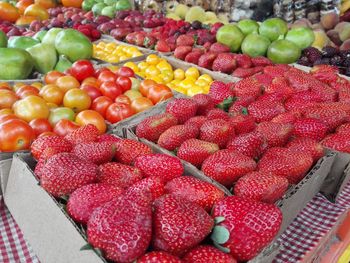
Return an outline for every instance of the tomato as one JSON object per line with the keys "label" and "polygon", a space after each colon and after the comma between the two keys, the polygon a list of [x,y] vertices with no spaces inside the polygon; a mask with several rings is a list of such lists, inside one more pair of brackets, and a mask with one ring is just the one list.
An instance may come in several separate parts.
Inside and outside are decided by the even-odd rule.
{"label": "tomato", "polygon": [[57,134],[53,132],[49,131],[50,132],[45,132],[39,135],[38,137],[53,136],[57,136]]}
{"label": "tomato", "polygon": [[72,7],[81,8],[83,0],[61,0],[63,6],[68,7]]}
{"label": "tomato", "polygon": [[15,24],[19,26],[26,26],[30,25],[33,21],[37,20],[37,18],[33,16],[27,16],[23,15],[18,19],[17,19]]}
{"label": "tomato", "polygon": [[56,84],[65,94],[68,90],[78,88],[80,87],[80,83],[73,77],[71,76],[61,76],[63,77],[59,77],[56,81]]}
{"label": "tomato", "polygon": [[4,108],[6,109],[1,109],[0,112],[0,117],[6,115],[14,114],[12,109],[8,108]]}
{"label": "tomato", "polygon": [[98,79],[99,83],[103,84],[105,82],[115,82],[117,78],[117,77],[113,72],[109,71],[105,71],[107,70],[103,71],[99,74]]}
{"label": "tomato", "polygon": [[54,127],[60,120],[65,119],[73,121],[75,118],[75,113],[72,109],[65,107],[58,107],[54,109],[52,109],[50,110],[49,121],[52,127]]}
{"label": "tomato", "polygon": [[173,93],[172,93],[170,88],[165,85],[161,84],[157,84],[156,86],[150,88],[147,97],[148,98],[155,104],[161,101],[163,101],[169,98],[173,97]]}
{"label": "tomato", "polygon": [[125,66],[121,67],[117,70],[117,75],[120,76],[129,77],[133,77],[135,76],[134,72],[131,68],[127,67],[123,67]]}
{"label": "tomato", "polygon": [[117,103],[112,103],[108,108],[106,112],[106,120],[107,120],[113,124],[118,122],[129,117],[130,117],[135,114],[135,112],[131,107],[130,105]]}
{"label": "tomato", "polygon": [[16,91],[16,95],[20,98],[22,99],[28,96],[32,95],[36,96],[39,95],[39,90],[35,87],[28,85],[26,85],[21,87]]}
{"label": "tomato", "polygon": [[22,120],[16,119],[12,119],[14,120],[9,120],[5,122],[0,125],[0,151],[9,152],[22,150],[29,149],[32,141],[34,140],[35,136],[33,129],[31,128],[29,124]]}
{"label": "tomato", "polygon": [[138,98],[142,97],[142,95],[139,91],[133,90],[129,90],[125,92],[124,95],[125,95],[132,101]]}
{"label": "tomato", "polygon": [[0,20],[6,20],[4,21],[14,22],[18,19],[20,15],[18,9],[12,5],[6,2],[0,2]]}
{"label": "tomato", "polygon": [[119,76],[116,80],[116,83],[122,88],[123,92],[124,92],[131,89],[132,83],[131,79],[128,77]]}
{"label": "tomato", "polygon": [[64,95],[63,102],[63,106],[71,108],[75,112],[79,112],[90,108],[91,103],[91,99],[89,96],[86,91],[79,89],[71,89]]}
{"label": "tomato", "polygon": [[45,100],[40,97],[31,95],[27,97],[16,102],[13,106],[14,113],[20,118],[28,122],[32,121],[33,119],[42,118],[48,118],[49,116],[49,108],[47,105]]}
{"label": "tomato", "polygon": [[141,97],[132,101],[131,106],[132,109],[137,113],[141,112],[154,106],[151,100],[145,97]]}
{"label": "tomato", "polygon": [[101,73],[107,71],[107,72],[111,72],[111,70],[110,70],[106,67],[101,67],[103,68],[99,68],[99,69],[95,71],[94,77],[97,78],[98,78]]}
{"label": "tomato", "polygon": [[141,81],[139,88],[139,90],[143,96],[147,96],[148,94],[149,89],[154,86],[158,84],[154,81],[149,79],[144,79],[146,80]]}
{"label": "tomato", "polygon": [[43,83],[39,82],[35,82],[30,85],[36,88],[40,91],[41,89],[44,85]]}
{"label": "tomato", "polygon": [[48,120],[46,119],[35,119],[30,122],[29,123],[29,124],[32,128],[34,132],[36,137],[45,132],[49,132],[52,131],[52,127]]}
{"label": "tomato", "polygon": [[14,84],[13,87],[13,91],[15,91],[15,92],[21,87],[27,85],[21,82],[18,82]]}
{"label": "tomato", "polygon": [[8,114],[6,115],[1,115],[0,118],[0,123],[2,123],[9,120],[16,119],[20,119],[14,114]]}
{"label": "tomato", "polygon": [[40,90],[39,94],[46,102],[51,103],[58,105],[61,105],[63,100],[64,94],[64,93],[57,85],[51,84],[47,84],[49,85],[46,85]]}
{"label": "tomato", "polygon": [[87,110],[80,112],[76,117],[75,122],[80,125],[83,126],[88,124],[92,124],[96,126],[100,132],[100,134],[102,134],[106,132],[107,126],[103,117],[98,112],[91,110]]}
{"label": "tomato", "polygon": [[84,85],[95,86],[93,87],[99,88],[100,85],[98,81],[95,77],[90,77],[86,78],[82,83],[82,87]]}
{"label": "tomato", "polygon": [[80,82],[89,77],[95,76],[94,75],[95,72],[93,64],[88,60],[79,60],[75,62],[74,62],[70,70],[71,75],[77,79]]}
{"label": "tomato", "polygon": [[57,122],[55,126],[53,131],[58,135],[63,136],[64,136],[79,128],[80,126],[74,122],[70,120],[65,119],[61,119],[61,120]]}
{"label": "tomato", "polygon": [[129,97],[125,95],[120,95],[115,99],[115,103],[121,103],[130,105],[131,103],[131,101]]}
{"label": "tomato", "polygon": [[49,15],[47,10],[43,7],[37,4],[33,4],[29,6],[25,9],[24,15],[27,16],[33,16],[37,18],[39,20],[45,20],[49,19]]}
{"label": "tomato", "polygon": [[61,76],[66,76],[63,73],[55,70],[48,72],[44,77],[44,82],[47,84],[55,84],[58,78],[63,77]]}
{"label": "tomato", "polygon": [[113,81],[110,81],[102,83],[100,87],[100,91],[102,92],[103,96],[106,96],[112,99],[113,100],[115,100],[115,98],[123,93],[121,87],[118,85]]}
{"label": "tomato", "polygon": [[91,99],[92,101],[97,98],[101,96],[102,96],[102,92],[97,88],[88,84],[83,84],[80,89],[85,91]]}
{"label": "tomato", "polygon": [[22,14],[24,14],[25,9],[30,5],[34,3],[34,1],[32,0],[21,0],[17,2],[16,7],[17,8],[19,13]]}
{"label": "tomato", "polygon": [[56,4],[54,0],[35,0],[35,4],[37,4],[45,8],[46,9],[52,8],[57,6],[56,5]]}
{"label": "tomato", "polygon": [[0,109],[9,108],[11,108],[15,102],[19,99],[15,92],[7,90],[0,90]]}
{"label": "tomato", "polygon": [[49,108],[50,110],[58,107],[58,105],[54,103],[48,102],[46,104]]}
{"label": "tomato", "polygon": [[2,90],[3,89],[12,91],[12,89],[10,85],[8,84],[10,83],[3,82],[1,83],[0,84],[0,90]]}
{"label": "tomato", "polygon": [[113,100],[108,97],[104,96],[102,96],[97,98],[92,102],[91,109],[100,113],[104,118],[108,107],[113,103]]}

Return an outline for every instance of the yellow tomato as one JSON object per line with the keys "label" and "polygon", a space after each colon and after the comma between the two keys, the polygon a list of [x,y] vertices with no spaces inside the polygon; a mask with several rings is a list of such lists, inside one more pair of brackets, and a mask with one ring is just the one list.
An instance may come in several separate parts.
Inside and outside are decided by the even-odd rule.
{"label": "yellow tomato", "polygon": [[43,84],[39,82],[35,82],[30,85],[33,86],[40,90],[43,86]]}
{"label": "yellow tomato", "polygon": [[184,88],[187,89],[188,89],[195,85],[194,81],[192,79],[186,78],[185,80],[181,81],[181,83],[179,85]]}
{"label": "yellow tomato", "polygon": [[197,94],[201,94],[204,93],[204,89],[201,87],[196,85],[194,86],[193,86],[187,90],[187,95],[192,97],[193,96]]}
{"label": "yellow tomato", "polygon": [[207,94],[208,94],[210,89],[210,85],[203,87],[204,92],[202,93]]}
{"label": "yellow tomato", "polygon": [[180,93],[187,95],[187,90],[184,88],[183,87],[174,85],[174,87],[172,89]]}
{"label": "yellow tomato", "polygon": [[203,79],[199,79],[194,83],[197,85],[201,87],[208,86],[209,83],[205,80]]}
{"label": "yellow tomato", "polygon": [[151,54],[147,56],[146,61],[148,64],[152,65],[156,65],[160,62],[160,58],[156,55],[155,54]]}
{"label": "yellow tomato", "polygon": [[202,79],[208,82],[209,83],[211,83],[213,80],[211,76],[207,74],[204,74],[198,77],[200,78],[197,79]]}
{"label": "yellow tomato", "polygon": [[185,79],[185,73],[183,69],[177,68],[179,69],[177,69],[173,72],[174,74],[174,79],[181,80]]}
{"label": "yellow tomato", "polygon": [[140,71],[145,71],[149,66],[149,64],[147,62],[143,61],[138,64],[138,69],[139,67]]}
{"label": "yellow tomato", "polygon": [[128,67],[132,69],[135,73],[139,71],[139,69],[137,65],[133,62],[127,62],[123,65],[126,67]]}
{"label": "yellow tomato", "polygon": [[131,54],[131,56],[132,58],[139,57],[143,55],[142,53],[138,51],[139,52],[135,52]]}
{"label": "yellow tomato", "polygon": [[201,75],[200,74],[197,68],[193,67],[188,68],[185,72],[185,76],[187,77],[191,77],[195,79],[199,79],[197,78]]}
{"label": "yellow tomato", "polygon": [[160,73],[159,69],[156,66],[152,65],[148,67],[145,71],[146,75],[151,77],[159,75]]}
{"label": "yellow tomato", "polygon": [[166,84],[164,80],[158,75],[155,76],[150,77],[150,79],[151,79],[158,83],[159,84]]}
{"label": "yellow tomato", "polygon": [[160,62],[156,65],[157,67],[160,71],[167,70],[171,70],[172,72],[172,66],[166,61],[162,61]]}
{"label": "yellow tomato", "polygon": [[168,83],[172,81],[173,79],[174,78],[170,75],[162,73],[162,74],[159,75],[160,78],[166,83]]}

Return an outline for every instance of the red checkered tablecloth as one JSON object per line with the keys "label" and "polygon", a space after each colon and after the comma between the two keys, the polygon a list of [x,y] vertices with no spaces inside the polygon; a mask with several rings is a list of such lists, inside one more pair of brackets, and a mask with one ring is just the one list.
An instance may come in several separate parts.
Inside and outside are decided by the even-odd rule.
{"label": "red checkered tablecloth", "polygon": [[[350,208],[350,183],[343,191],[336,204],[331,203],[320,194],[316,195],[313,199],[302,211],[298,216],[281,236],[278,241],[283,245],[274,262],[279,263],[297,262],[302,259],[304,255],[317,246],[319,240],[330,230],[337,220],[339,216],[343,214],[346,209]],[[25,240],[18,226],[5,206],[2,200],[0,202],[0,262],[13,263],[40,263],[30,246]]]}

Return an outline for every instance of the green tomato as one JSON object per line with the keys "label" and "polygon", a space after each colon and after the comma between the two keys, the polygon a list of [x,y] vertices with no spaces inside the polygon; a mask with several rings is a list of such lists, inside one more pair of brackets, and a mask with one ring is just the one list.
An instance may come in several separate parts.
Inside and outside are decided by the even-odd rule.
{"label": "green tomato", "polygon": [[72,121],[74,121],[75,117],[75,112],[71,109],[67,107],[59,107],[50,110],[49,120],[50,124],[54,127],[57,123],[59,121],[62,119],[66,119]]}

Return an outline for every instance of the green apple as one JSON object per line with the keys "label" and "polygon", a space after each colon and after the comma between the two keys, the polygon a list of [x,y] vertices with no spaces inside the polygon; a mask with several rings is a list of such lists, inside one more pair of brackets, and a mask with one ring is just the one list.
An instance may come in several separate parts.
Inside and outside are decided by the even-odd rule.
{"label": "green apple", "polygon": [[299,47],[291,41],[283,39],[279,39],[279,40],[274,41],[269,47],[267,54],[268,57],[273,63],[278,64],[288,64],[296,62],[300,57],[301,53],[301,51]]}
{"label": "green apple", "polygon": [[242,48],[242,53],[246,54],[252,57],[263,56],[265,56],[267,52],[268,48],[271,43],[269,39],[256,33],[253,33],[246,36],[242,43],[241,50]]}
{"label": "green apple", "polygon": [[278,39],[281,35],[283,36],[287,33],[288,29],[288,26],[286,22],[280,18],[271,18],[266,20],[260,25],[259,32],[260,34],[270,39],[270,41],[274,41]]}
{"label": "green apple", "polygon": [[315,36],[313,31],[309,28],[303,27],[299,27],[301,28],[296,28],[292,29],[289,31],[288,32],[285,38],[285,39],[290,41],[296,44],[299,48],[304,49],[310,46],[311,46],[315,39]]}
{"label": "green apple", "polygon": [[247,35],[253,33],[257,33],[259,29],[259,25],[256,21],[249,19],[244,19],[240,21],[239,21],[237,25],[243,33],[245,35]]}
{"label": "green apple", "polygon": [[235,52],[239,51],[242,42],[244,38],[244,35],[240,29],[236,25],[230,24],[229,24],[222,26],[218,31],[216,35],[216,37],[218,42],[228,46],[231,50],[231,52]]}
{"label": "green apple", "polygon": [[115,8],[112,6],[107,6],[103,8],[101,14],[101,15],[111,17],[109,18],[114,18],[115,14]]}

